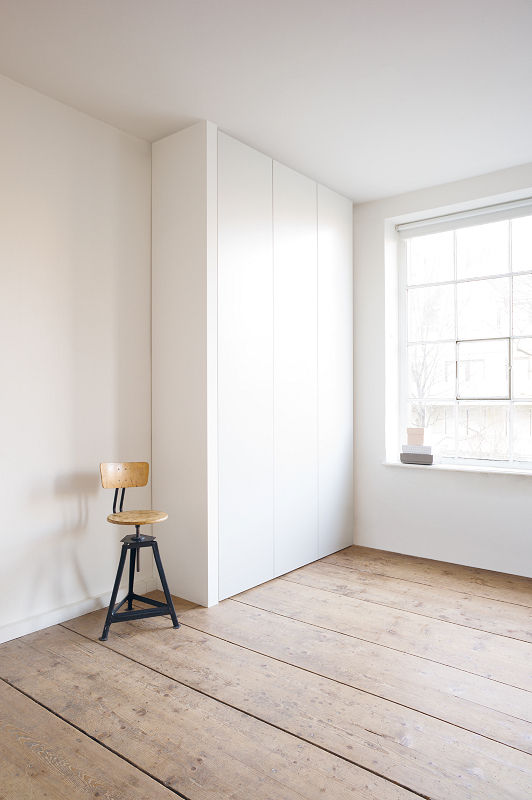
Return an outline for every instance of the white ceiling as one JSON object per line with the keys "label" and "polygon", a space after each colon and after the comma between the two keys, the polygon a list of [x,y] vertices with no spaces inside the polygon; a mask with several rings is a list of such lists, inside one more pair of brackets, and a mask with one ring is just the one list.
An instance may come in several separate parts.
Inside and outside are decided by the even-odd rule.
{"label": "white ceiling", "polygon": [[390,195],[532,161],[532,1],[526,0],[270,0],[0,0],[0,73],[140,137],[155,140],[201,119],[210,119],[231,134],[358,201]]}

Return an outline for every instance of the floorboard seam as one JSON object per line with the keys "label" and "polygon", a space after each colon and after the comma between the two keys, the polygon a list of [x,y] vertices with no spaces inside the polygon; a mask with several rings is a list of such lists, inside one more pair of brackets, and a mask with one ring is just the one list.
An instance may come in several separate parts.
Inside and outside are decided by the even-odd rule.
{"label": "floorboard seam", "polygon": [[[365,689],[328,676],[310,669],[262,652],[212,633],[186,622],[181,619],[180,624],[199,632],[261,656],[286,665],[323,679],[376,698],[430,718],[464,731],[471,734],[496,743],[527,755],[532,755],[529,751],[520,748],[481,733],[425,711],[391,699]],[[479,708],[498,713],[503,713],[511,719],[528,724],[532,724],[529,720],[514,716],[506,712],[501,712],[473,701],[467,701]],[[475,675],[485,681],[490,679]],[[520,691],[527,692],[528,690],[516,688]],[[458,669],[453,666],[449,669]]]}
{"label": "floorboard seam", "polygon": [[[375,575],[380,577],[389,578],[419,585],[435,588],[434,585],[420,580],[414,580],[395,575],[388,575],[384,573],[361,569],[360,567],[351,566],[341,562],[332,560],[324,562],[335,566],[339,566],[352,571],[370,575]],[[515,605],[526,608],[532,608],[532,606],[514,601],[504,600],[486,595],[464,590],[446,586],[437,588],[443,588],[447,591],[452,591],[459,594],[468,594],[474,597],[491,600],[509,605]],[[319,563],[321,559],[317,562],[311,563]],[[330,556],[324,558],[330,558]]]}
{"label": "floorboard seam", "polygon": [[434,621],[457,626],[468,630],[472,630],[500,637],[522,642],[526,644],[532,645],[532,641],[525,639],[480,628],[451,620],[446,620],[439,617],[404,608],[386,603],[346,594],[335,590],[322,587],[318,587],[301,581],[295,581],[281,575],[278,579],[294,585],[304,586],[308,588],[329,593],[337,597],[341,597],[358,602],[362,602],[404,613],[410,614]]}
{"label": "floorboard seam", "polygon": [[182,800],[190,800],[190,798],[167,784],[108,745],[98,739],[42,702],[29,693],[10,681],[4,677],[0,676],[0,680],[8,685],[48,712],[85,736],[97,744],[127,763],[134,768],[159,784],[169,791],[173,793]]}
{"label": "floorboard seam", "polygon": [[66,627],[63,622],[59,625],[91,642],[96,643],[118,655],[131,661],[136,664],[197,693],[253,719],[282,732],[333,756],[377,777],[408,791],[413,794],[426,800],[430,800],[429,796],[421,793],[414,789],[391,778],[354,761],[300,735],[242,709],[226,701],[220,699],[203,690],[197,688],[177,679],[166,673],[145,664],[132,657],[115,650],[108,643],[100,643],[83,634]]}
{"label": "floorboard seam", "polygon": [[301,623],[313,627],[353,639],[386,648],[392,651],[410,655],[441,666],[447,666],[454,669],[506,686],[530,693],[531,690],[502,681],[452,665],[443,663],[419,654],[397,649],[384,644],[375,642],[369,639],[365,639],[359,636],[328,628],[275,611],[261,607],[234,597],[231,600],[267,613],[273,614],[282,618],[290,619]]}
{"label": "floorboard seam", "polygon": [[[528,755],[532,755],[529,751],[520,748],[479,732],[450,721],[446,719],[398,701],[383,696],[365,689],[358,687],[335,678],[330,677],[305,667],[300,666],[280,658],[232,641],[225,638],[189,624],[180,618],[180,623],[183,627],[187,627],[208,636],[257,655],[288,666],[322,679],[359,692],[413,712],[471,734],[524,754]],[[195,691],[250,716],[254,715],[228,703],[189,684],[179,680],[163,672],[161,672],[129,656],[125,656],[121,651],[113,649],[107,642],[107,647],[115,653],[143,666]],[[68,622],[59,624],[64,628],[83,637],[94,643],[97,643],[88,636],[68,627]],[[530,721],[504,712],[506,716],[514,720],[527,724],[531,724]],[[479,708],[498,713],[503,713],[491,708],[472,701],[468,701]],[[272,723],[268,722],[260,717],[255,718],[273,727],[279,727]],[[291,735],[298,736],[280,727],[279,729]],[[302,737],[298,737],[311,744],[316,744]]]}

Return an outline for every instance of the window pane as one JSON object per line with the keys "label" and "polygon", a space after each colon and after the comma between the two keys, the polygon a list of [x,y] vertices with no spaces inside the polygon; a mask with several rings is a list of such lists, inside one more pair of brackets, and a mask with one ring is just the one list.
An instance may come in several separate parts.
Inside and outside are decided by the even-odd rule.
{"label": "window pane", "polygon": [[408,410],[408,427],[423,427],[425,431],[425,444],[432,445],[434,455],[455,455],[455,404],[410,402]]}
{"label": "window pane", "polygon": [[457,264],[457,275],[458,279],[487,276],[509,272],[509,221],[500,221],[456,230]]}
{"label": "window pane", "polygon": [[408,341],[419,341],[423,342],[448,339],[453,339],[455,334],[454,313],[454,285],[432,287],[408,290]]}
{"label": "window pane", "polygon": [[447,232],[417,237],[408,240],[407,271],[407,281],[409,285],[442,282],[454,279],[454,232]]}
{"label": "window pane", "polygon": [[512,232],[512,268],[514,272],[532,270],[532,216],[525,217],[512,220],[511,224]]}
{"label": "window pane", "polygon": [[512,373],[513,395],[514,398],[532,398],[532,339],[517,339],[513,341]]}
{"label": "window pane", "polygon": [[532,276],[517,276],[513,278],[513,332],[515,336],[528,335],[532,335]]}
{"label": "window pane", "polygon": [[460,404],[458,408],[458,455],[462,457],[482,459],[507,459],[509,455],[508,418],[508,407],[504,405],[464,405]]}
{"label": "window pane", "polygon": [[513,429],[513,455],[516,460],[532,461],[532,405],[525,405],[517,404],[514,406]]}
{"label": "window pane", "polygon": [[409,377],[409,396],[415,398],[454,398],[456,392],[455,383],[456,361],[456,348],[454,343],[450,344],[411,345],[408,349]]}
{"label": "window pane", "polygon": [[458,343],[458,396],[465,399],[502,398],[509,398],[509,339],[504,339]]}
{"label": "window pane", "polygon": [[458,339],[470,339],[509,336],[509,277],[496,279],[475,281],[468,283],[457,284],[457,305]]}

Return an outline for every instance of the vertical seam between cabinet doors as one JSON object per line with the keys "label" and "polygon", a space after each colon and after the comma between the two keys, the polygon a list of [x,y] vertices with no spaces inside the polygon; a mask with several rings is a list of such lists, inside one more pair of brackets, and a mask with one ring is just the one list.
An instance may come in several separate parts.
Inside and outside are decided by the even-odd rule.
{"label": "vertical seam between cabinet doors", "polygon": [[[149,178],[150,196],[150,220],[149,224],[150,234],[150,282],[149,286],[150,300],[150,409],[150,426],[149,461],[150,465],[149,469],[150,481],[149,491],[150,495],[150,508],[153,508],[153,421],[154,417],[153,410],[153,378],[154,374],[153,365],[153,319],[154,321],[153,306],[154,295],[153,288],[153,211],[153,142],[150,146],[150,174]],[[156,579],[154,559],[152,557],[151,562],[151,573],[152,585]],[[153,533],[153,529],[149,532]]]}
{"label": "vertical seam between cabinet doors", "polygon": [[[217,171],[216,190],[216,217],[217,221],[216,236],[216,350],[216,438],[217,445],[216,450],[217,513],[217,566],[218,570],[216,600],[220,603],[220,580],[221,576],[220,541],[220,404],[219,389],[220,355],[219,320],[220,306],[219,298],[220,284],[219,259],[219,240],[220,236],[219,217],[220,195],[220,171],[221,167],[220,148],[220,130],[216,129],[217,160],[216,167]],[[207,558],[207,571],[209,568],[209,558]]]}
{"label": "vertical seam between cabinet doors", "polygon": [[319,187],[316,182],[316,286],[316,520],[317,558],[320,558],[320,456],[319,443],[320,439],[319,394],[319,369],[320,365],[319,354],[319,203],[318,199],[319,193]]}
{"label": "vertical seam between cabinet doors", "polygon": [[271,163],[271,235],[272,249],[271,253],[272,273],[272,577],[276,577],[275,544],[275,536],[276,532],[275,517],[276,506],[275,501],[275,261],[274,252],[275,242],[274,219],[274,162],[272,158]]}

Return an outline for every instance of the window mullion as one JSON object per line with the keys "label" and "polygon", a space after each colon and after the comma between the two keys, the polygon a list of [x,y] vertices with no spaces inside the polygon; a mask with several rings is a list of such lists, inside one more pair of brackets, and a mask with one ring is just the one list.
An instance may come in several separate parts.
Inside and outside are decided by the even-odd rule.
{"label": "window mullion", "polygon": [[399,316],[399,343],[400,347],[399,358],[399,389],[400,393],[398,440],[400,444],[406,431],[408,416],[409,393],[408,386],[408,299],[407,276],[408,250],[408,242],[404,240],[401,244],[399,263],[399,292],[402,299]]}
{"label": "window mullion", "polygon": [[490,275],[486,275],[476,276],[458,279],[457,277],[453,280],[434,282],[423,284],[406,284],[406,289],[412,289],[435,288],[449,285],[469,283],[481,282],[487,280],[492,280],[517,276],[526,276],[532,274],[532,270],[523,270],[515,273],[508,272],[502,273],[497,273]]}

